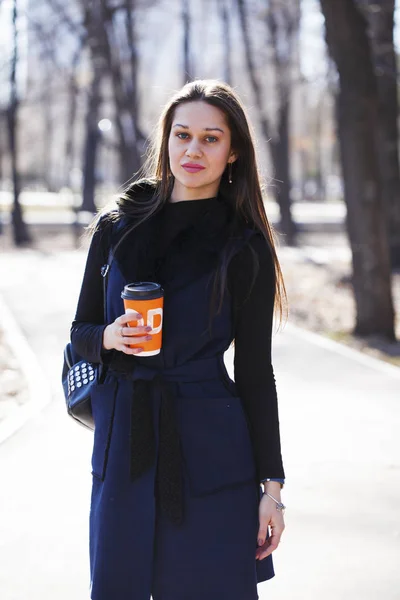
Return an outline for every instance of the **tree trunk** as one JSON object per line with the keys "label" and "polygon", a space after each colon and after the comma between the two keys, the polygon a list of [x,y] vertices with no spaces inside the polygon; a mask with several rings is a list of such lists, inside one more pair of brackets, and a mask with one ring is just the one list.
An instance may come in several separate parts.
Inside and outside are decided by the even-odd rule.
{"label": "tree trunk", "polygon": [[51,192],[55,192],[52,175],[53,171],[52,166],[52,147],[54,130],[53,123],[53,117],[52,113],[53,101],[52,79],[53,75],[50,70],[48,70],[45,79],[45,86],[46,92],[43,96],[42,105],[44,124],[44,138],[42,163],[43,167],[42,175],[47,191]]}
{"label": "tree trunk", "polygon": [[21,246],[31,242],[31,237],[26,224],[23,218],[22,208],[19,200],[20,192],[20,181],[17,163],[18,159],[17,132],[18,101],[16,76],[18,57],[18,32],[17,23],[18,17],[17,4],[17,0],[14,0],[12,17],[13,27],[13,51],[11,63],[10,84],[10,102],[7,114],[10,154],[11,160],[11,173],[13,185],[13,198],[12,220],[13,236],[14,242],[17,246]]}
{"label": "tree trunk", "polygon": [[324,101],[322,92],[316,109],[315,120],[315,180],[317,192],[317,201],[322,202],[326,201],[325,186],[325,181],[323,163],[323,135],[322,128],[324,116]]}
{"label": "tree trunk", "polygon": [[379,104],[379,155],[383,189],[382,187],[388,233],[392,268],[400,267],[400,179],[398,141],[399,137],[398,118],[399,107],[398,102],[397,72],[396,55],[394,47],[394,20],[395,0],[381,0],[378,7],[375,0],[363,0],[368,13],[372,42],[372,47],[375,70],[378,84]]}
{"label": "tree trunk", "polygon": [[183,67],[183,85],[187,82],[192,80],[192,73],[190,52],[191,46],[191,38],[190,15],[190,11],[189,0],[182,0],[182,12],[183,34],[183,58],[184,62]]}
{"label": "tree trunk", "polygon": [[[112,89],[114,94],[116,127],[119,139],[118,144],[120,159],[121,180],[125,183],[131,179],[133,174],[138,171],[141,165],[141,153],[138,147],[145,137],[139,132],[139,114],[138,105],[130,106],[130,97],[126,90],[137,88],[137,81],[132,78],[138,74],[131,71],[131,76],[128,80],[122,69],[118,53],[118,44],[116,39],[112,17],[112,10],[107,0],[101,0],[101,23],[98,28],[98,35],[101,39],[108,72],[112,81]],[[133,17],[132,0],[124,4],[126,10],[131,11],[128,19],[131,27],[134,28]],[[131,47],[130,51],[131,55],[137,50]]]}
{"label": "tree trunk", "polygon": [[270,0],[270,4],[266,14],[266,23],[271,45],[272,55],[272,63],[274,67],[277,89],[278,106],[277,115],[277,132],[273,149],[275,173],[279,185],[277,189],[280,204],[282,227],[287,236],[286,243],[290,245],[295,245],[297,229],[291,215],[291,180],[290,157],[290,135],[289,126],[292,86],[293,67],[294,63],[293,54],[296,38],[299,32],[300,12],[300,5],[299,0],[292,0],[290,5],[274,0]]}
{"label": "tree trunk", "polygon": [[87,96],[87,102],[85,122],[86,131],[83,152],[83,179],[82,202],[79,210],[95,213],[96,211],[95,199],[98,146],[100,137],[100,133],[98,127],[99,115],[99,111],[101,100],[100,90],[102,77],[105,71],[104,46],[103,42],[104,34],[102,16],[102,7],[97,3],[87,4],[85,15],[85,23],[88,36],[88,43],[90,50],[92,73],[91,87]]}
{"label": "tree trunk", "polygon": [[337,100],[338,128],[347,210],[347,228],[352,252],[353,272],[353,285],[357,311],[354,334],[362,336],[377,334],[394,341],[394,312],[391,291],[391,279],[389,253],[383,208],[377,141],[378,135],[378,94],[368,37],[366,21],[353,0],[321,0],[322,11],[325,17],[327,42],[329,50],[338,68],[340,87]]}
{"label": "tree trunk", "polygon": [[69,79],[68,92],[68,117],[66,125],[65,159],[64,164],[64,178],[65,184],[71,187],[71,174],[74,163],[74,150],[75,146],[74,141],[74,136],[77,108],[77,101],[78,89],[76,83],[76,79],[75,72],[72,72]]}
{"label": "tree trunk", "polygon": [[230,12],[227,7],[225,0],[217,0],[218,4],[218,8],[220,13],[222,34],[223,42],[224,55],[223,62],[223,80],[232,86],[232,77],[231,58],[232,54],[231,33],[231,21]]}
{"label": "tree trunk", "polygon": [[[263,102],[263,95],[260,82],[257,76],[252,54],[245,0],[237,0],[241,27],[245,51],[245,56],[248,72],[260,118],[261,129],[264,137],[268,144],[274,170],[274,178],[277,183],[274,187],[275,198],[280,210],[281,221],[280,226],[286,237],[285,242],[289,245],[294,245],[296,241],[296,228],[291,215],[289,152],[288,138],[284,139],[281,135],[288,135],[288,124],[289,90],[284,104],[281,94],[278,94],[280,105],[278,113],[277,135],[273,137],[271,124],[265,113]],[[278,78],[283,74],[277,73]]]}
{"label": "tree trunk", "polygon": [[68,84],[68,119],[66,125],[65,161],[64,162],[64,182],[68,187],[72,188],[71,175],[74,164],[75,152],[75,128],[77,113],[77,101],[79,91],[76,78],[76,70],[86,39],[82,37],[80,47],[75,53],[72,62],[72,70]]}
{"label": "tree trunk", "polygon": [[131,78],[128,87],[128,105],[130,109],[134,132],[134,144],[137,154],[136,160],[139,168],[141,163],[141,155],[144,154],[146,139],[139,126],[139,121],[138,117],[139,113],[138,86],[138,65],[137,42],[135,31],[135,24],[134,19],[136,4],[136,0],[126,0],[126,20],[127,36],[129,48]]}
{"label": "tree trunk", "polygon": [[286,242],[289,246],[294,244],[295,233],[294,224],[291,215],[290,184],[291,179],[290,172],[289,132],[289,116],[290,110],[289,97],[286,102],[280,105],[278,117],[278,136],[270,141],[277,182],[275,184],[274,189],[278,189],[275,194],[277,201],[280,196],[280,208],[282,228],[283,232],[291,232]]}
{"label": "tree trunk", "polygon": [[86,119],[86,137],[84,146],[83,193],[82,204],[80,210],[96,213],[95,197],[96,181],[96,170],[98,151],[98,146],[100,135],[98,127],[99,113],[99,109],[101,100],[100,93],[100,87],[101,75],[95,65],[94,68],[94,74],[88,99]]}

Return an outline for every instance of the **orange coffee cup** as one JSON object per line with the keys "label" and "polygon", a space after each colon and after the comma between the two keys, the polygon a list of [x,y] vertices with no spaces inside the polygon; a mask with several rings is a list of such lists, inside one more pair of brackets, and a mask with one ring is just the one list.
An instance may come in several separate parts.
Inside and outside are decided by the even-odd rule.
{"label": "orange coffee cup", "polygon": [[152,339],[148,341],[129,345],[133,348],[142,346],[143,350],[138,356],[151,356],[159,354],[162,346],[162,329],[163,319],[164,291],[160,284],[152,282],[135,282],[124,286],[121,296],[124,302],[125,312],[127,313],[132,310],[141,314],[143,319],[134,319],[128,323],[130,327],[143,326],[149,326],[153,329],[147,333],[152,336]]}

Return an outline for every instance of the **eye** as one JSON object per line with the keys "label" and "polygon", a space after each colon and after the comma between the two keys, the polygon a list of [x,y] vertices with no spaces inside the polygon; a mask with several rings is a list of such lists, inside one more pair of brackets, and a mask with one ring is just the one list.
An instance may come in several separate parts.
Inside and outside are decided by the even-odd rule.
{"label": "eye", "polygon": [[[179,139],[186,140],[189,135],[188,133],[184,132],[180,132],[176,134],[176,135]],[[207,136],[205,139],[209,141],[211,142],[209,143],[214,143],[218,141],[218,138],[214,136]],[[180,137],[182,136],[187,136],[185,137]]]}

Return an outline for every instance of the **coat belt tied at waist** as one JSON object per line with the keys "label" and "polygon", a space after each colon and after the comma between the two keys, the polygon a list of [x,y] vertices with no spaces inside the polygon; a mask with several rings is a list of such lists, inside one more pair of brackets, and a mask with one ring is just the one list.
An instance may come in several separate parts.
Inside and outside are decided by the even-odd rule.
{"label": "coat belt tied at waist", "polygon": [[[225,369],[222,355],[209,359],[204,359],[187,362],[174,368],[160,369],[149,367],[137,362],[127,377],[133,381],[134,389],[131,405],[130,450],[130,479],[135,480],[153,466],[157,458],[156,485],[156,491],[161,508],[173,523],[178,525],[182,523],[184,518],[183,501],[183,465],[181,447],[175,411],[175,400],[174,389],[169,382],[192,383],[220,379]],[[156,388],[160,389],[161,399],[159,422],[159,449],[157,457],[151,398],[152,391]]]}

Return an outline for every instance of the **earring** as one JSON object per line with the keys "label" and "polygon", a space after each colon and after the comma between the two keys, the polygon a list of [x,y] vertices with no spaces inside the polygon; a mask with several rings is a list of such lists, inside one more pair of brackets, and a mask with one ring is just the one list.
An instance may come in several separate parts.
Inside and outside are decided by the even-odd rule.
{"label": "earring", "polygon": [[232,164],[230,161],[228,169],[229,171],[228,176],[228,180],[231,185],[232,181]]}

